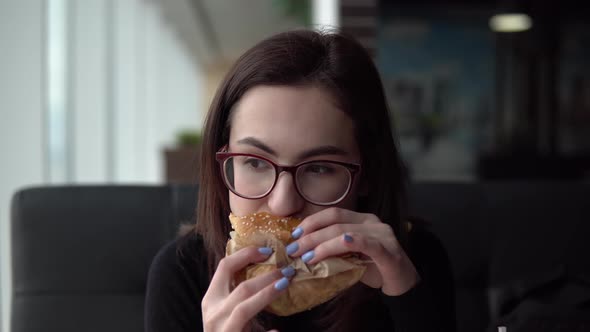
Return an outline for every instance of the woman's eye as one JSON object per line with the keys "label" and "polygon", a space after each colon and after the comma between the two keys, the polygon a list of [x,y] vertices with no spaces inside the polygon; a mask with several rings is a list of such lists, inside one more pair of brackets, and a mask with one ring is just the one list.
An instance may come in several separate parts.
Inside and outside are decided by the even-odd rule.
{"label": "woman's eye", "polygon": [[250,159],[246,159],[244,162],[245,165],[251,168],[258,169],[263,169],[268,167],[267,163],[259,159],[255,158],[248,158]]}
{"label": "woman's eye", "polygon": [[314,164],[307,166],[307,172],[313,173],[316,174],[327,174],[332,173],[333,169],[331,167],[324,165]]}
{"label": "woman's eye", "polygon": [[260,165],[260,160],[256,159],[247,159],[246,161],[245,159],[245,164],[249,166],[254,168],[258,168]]}

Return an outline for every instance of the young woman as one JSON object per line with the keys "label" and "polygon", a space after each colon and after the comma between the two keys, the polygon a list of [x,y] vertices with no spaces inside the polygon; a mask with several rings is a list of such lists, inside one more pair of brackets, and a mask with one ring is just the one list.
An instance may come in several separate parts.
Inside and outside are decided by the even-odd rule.
{"label": "young woman", "polygon": [[[205,124],[197,217],[198,222],[192,230],[160,251],[150,268],[146,305],[146,331],[262,331],[274,329],[286,331],[451,331],[455,328],[454,293],[449,261],[439,241],[420,225],[408,223],[404,210],[405,174],[394,137],[382,85],[375,66],[367,53],[357,42],[340,34],[308,31],[295,31],[278,34],[259,43],[239,58],[221,85],[212,104]],[[242,215],[263,211],[279,216],[293,216],[303,219],[300,227],[293,232],[294,244],[289,246],[289,254],[312,264],[328,257],[354,251],[371,260],[361,281],[329,302],[304,312],[286,317],[279,317],[265,312],[264,308],[289,287],[288,272],[278,270],[249,280],[232,289],[232,275],[249,264],[264,261],[270,253],[268,248],[245,248],[225,258],[225,247],[230,229],[228,214]],[[238,187],[232,179],[240,168],[261,177]],[[228,162],[235,166],[221,169],[218,164]],[[295,166],[286,170],[279,166]]]}

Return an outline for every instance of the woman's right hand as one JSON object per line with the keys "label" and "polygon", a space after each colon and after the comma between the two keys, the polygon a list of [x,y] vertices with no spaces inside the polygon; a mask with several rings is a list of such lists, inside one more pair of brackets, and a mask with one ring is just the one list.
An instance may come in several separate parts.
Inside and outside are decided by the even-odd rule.
{"label": "woman's right hand", "polygon": [[201,303],[204,332],[231,331],[243,331],[249,320],[261,311],[282,293],[289,285],[289,277],[293,275],[292,268],[278,269],[245,281],[232,290],[232,281],[234,274],[252,263],[258,263],[268,258],[273,251],[269,248],[246,247],[221,260]]}

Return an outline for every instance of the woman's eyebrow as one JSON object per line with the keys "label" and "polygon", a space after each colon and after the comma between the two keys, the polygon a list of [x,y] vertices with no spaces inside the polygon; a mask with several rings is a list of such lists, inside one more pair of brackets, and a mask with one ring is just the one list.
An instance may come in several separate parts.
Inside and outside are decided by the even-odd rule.
{"label": "woman's eyebrow", "polygon": [[238,144],[241,144],[253,146],[270,154],[276,157],[277,155],[276,151],[275,151],[271,148],[259,140],[253,137],[247,137],[237,141]]}
{"label": "woman's eyebrow", "polygon": [[329,145],[324,145],[326,146],[321,146],[305,151],[298,156],[298,160],[303,160],[322,155],[332,155],[345,156],[349,154],[348,152],[338,147]]}
{"label": "woman's eyebrow", "polygon": [[[349,154],[348,152],[338,147],[330,145],[326,145],[324,146],[319,146],[303,152],[297,156],[297,159],[300,160],[308,159],[316,156],[325,155],[332,155],[345,156]],[[279,155],[277,152],[259,140],[253,137],[246,137],[237,141],[238,144],[249,145],[257,148],[270,154],[275,157]]]}

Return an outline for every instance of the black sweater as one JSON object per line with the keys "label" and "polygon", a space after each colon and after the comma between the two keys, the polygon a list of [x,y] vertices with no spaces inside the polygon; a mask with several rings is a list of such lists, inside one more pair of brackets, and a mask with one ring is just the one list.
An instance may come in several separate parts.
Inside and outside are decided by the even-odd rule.
{"label": "black sweater", "polygon": [[[399,296],[387,296],[377,289],[371,289],[359,283],[350,290],[350,294],[372,294],[350,314],[356,318],[347,325],[347,329],[367,331],[394,331],[398,332],[423,331],[455,331],[455,309],[453,279],[447,254],[440,242],[433,234],[423,229],[415,227],[410,233],[407,253],[419,272],[421,280],[414,288]],[[202,324],[201,301],[209,285],[206,257],[201,238],[195,235],[191,235],[172,242],[162,248],[153,261],[148,278],[145,312],[146,332],[195,332],[203,330]],[[314,309],[288,317],[275,317],[269,314],[262,314],[274,320],[271,327],[276,328],[281,332],[323,330],[324,328],[307,324],[320,316],[326,305],[320,305]]]}

